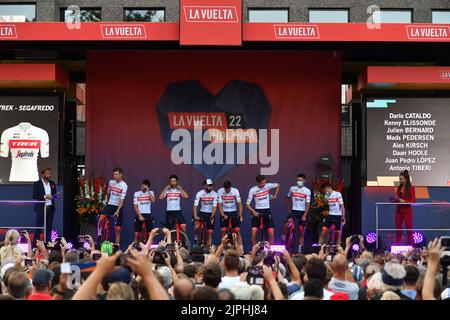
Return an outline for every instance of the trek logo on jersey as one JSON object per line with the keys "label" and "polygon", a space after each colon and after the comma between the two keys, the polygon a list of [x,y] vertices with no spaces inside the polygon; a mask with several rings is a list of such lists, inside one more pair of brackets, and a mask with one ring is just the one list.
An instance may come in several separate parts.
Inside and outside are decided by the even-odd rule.
{"label": "trek logo on jersey", "polygon": [[115,193],[116,194],[120,194],[122,193],[122,189],[115,187],[111,187],[111,192]]}
{"label": "trek logo on jersey", "polygon": [[423,26],[417,26],[411,25],[413,26],[406,26],[407,34],[408,39],[415,40],[435,40],[450,39],[450,27],[446,26],[437,26],[433,25]]}
{"label": "trek logo on jersey", "polygon": [[150,201],[150,197],[148,196],[144,196],[146,197],[137,197],[137,201],[142,202],[146,201]]}
{"label": "trek logo on jersey", "polygon": [[9,143],[10,149],[24,148],[31,149],[39,149],[40,147],[40,140],[10,140]]}
{"label": "trek logo on jersey", "polygon": [[239,23],[239,19],[238,12],[236,6],[184,6],[184,11],[186,22],[198,22],[221,23]]}
{"label": "trek logo on jersey", "polygon": [[297,198],[301,198],[306,199],[307,197],[307,195],[302,193],[296,192],[292,192],[292,197]]}
{"label": "trek logo on jersey", "polygon": [[445,80],[450,80],[450,70],[442,70],[438,72],[440,73],[440,79]]}
{"label": "trek logo on jersey", "polygon": [[278,39],[320,39],[319,29],[317,25],[301,24],[294,24],[296,25],[288,24],[275,24],[274,27],[275,37]]}
{"label": "trek logo on jersey", "polygon": [[232,195],[234,196],[221,196],[222,200],[227,201],[234,201],[236,198],[236,196]]}
{"label": "trek logo on jersey", "polygon": [[103,39],[147,39],[147,36],[145,26],[142,24],[101,24],[101,30]]}
{"label": "trek logo on jersey", "polygon": [[8,25],[0,24],[0,39],[8,39],[17,38],[17,33],[15,25]]}

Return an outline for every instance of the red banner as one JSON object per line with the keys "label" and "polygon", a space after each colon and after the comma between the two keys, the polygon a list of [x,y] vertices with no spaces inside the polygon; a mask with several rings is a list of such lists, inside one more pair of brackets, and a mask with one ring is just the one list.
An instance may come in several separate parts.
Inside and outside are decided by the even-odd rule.
{"label": "red banner", "polygon": [[210,0],[206,2],[203,0],[180,0],[180,45],[242,45],[242,0]]}

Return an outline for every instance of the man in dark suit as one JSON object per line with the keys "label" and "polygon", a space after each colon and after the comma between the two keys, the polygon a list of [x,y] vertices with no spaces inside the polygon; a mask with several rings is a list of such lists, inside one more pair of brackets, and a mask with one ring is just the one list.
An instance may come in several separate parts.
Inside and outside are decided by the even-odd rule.
{"label": "man in dark suit", "polygon": [[[42,201],[46,201],[46,203],[40,203],[36,204],[34,209],[36,214],[36,227],[43,227],[44,223],[44,210],[46,207],[46,237],[45,241],[50,241],[52,226],[53,219],[55,210],[55,200],[54,198],[57,193],[56,186],[55,182],[51,180],[51,168],[47,168],[41,171],[41,179],[33,184],[33,199]],[[34,236],[35,241],[39,240],[42,229],[35,229]]]}

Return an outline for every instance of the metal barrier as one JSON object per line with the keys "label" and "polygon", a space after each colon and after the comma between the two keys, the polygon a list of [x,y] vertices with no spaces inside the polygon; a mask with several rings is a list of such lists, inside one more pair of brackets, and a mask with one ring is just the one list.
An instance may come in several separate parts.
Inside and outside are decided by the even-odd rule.
{"label": "metal barrier", "polygon": [[44,204],[44,220],[43,227],[38,227],[18,226],[0,226],[0,229],[35,229],[33,230],[39,229],[43,229],[44,240],[45,242],[46,236],[46,228],[47,224],[46,222],[47,218],[46,215],[47,211],[47,207],[45,205],[46,201],[34,200],[0,200],[0,204],[9,204],[13,205],[30,204]]}
{"label": "metal barrier", "polygon": [[446,206],[450,207],[450,203],[446,202],[416,202],[412,203],[402,202],[375,202],[376,208],[376,248],[378,249],[379,244],[379,240],[378,236],[380,231],[436,231],[450,231],[450,229],[420,229],[416,228],[412,229],[401,229],[387,228],[385,229],[379,228],[378,217],[379,219],[379,213],[378,206],[397,206],[401,205],[418,206]]}

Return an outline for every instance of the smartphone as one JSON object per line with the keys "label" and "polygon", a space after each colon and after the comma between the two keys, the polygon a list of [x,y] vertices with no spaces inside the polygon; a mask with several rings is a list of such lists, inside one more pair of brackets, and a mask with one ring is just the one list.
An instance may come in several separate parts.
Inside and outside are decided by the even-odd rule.
{"label": "smartphone", "polygon": [[102,256],[102,254],[100,253],[93,253],[92,255],[92,259],[95,261],[99,260]]}
{"label": "smartphone", "polygon": [[83,243],[87,241],[88,241],[88,237],[85,235],[78,235],[78,241],[79,243]]}
{"label": "smartphone", "polygon": [[450,248],[450,237],[446,236],[445,236],[441,238],[441,246],[445,248]]}
{"label": "smartphone", "polygon": [[62,274],[70,274],[71,272],[71,270],[70,263],[66,262],[65,263],[61,263],[60,268],[61,275]]}
{"label": "smartphone", "polygon": [[166,244],[166,247],[165,247],[167,251],[175,251],[175,244],[173,243],[168,244],[170,243]]}
{"label": "smartphone", "polygon": [[33,264],[34,259],[25,258],[24,262],[25,264],[25,266],[31,267]]}

